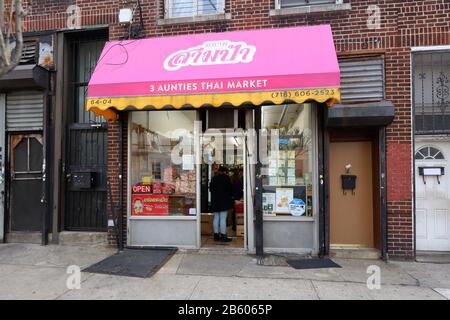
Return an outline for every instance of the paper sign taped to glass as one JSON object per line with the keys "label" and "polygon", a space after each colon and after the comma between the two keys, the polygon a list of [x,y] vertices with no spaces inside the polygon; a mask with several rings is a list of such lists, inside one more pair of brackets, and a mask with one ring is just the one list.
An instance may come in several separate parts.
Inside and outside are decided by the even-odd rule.
{"label": "paper sign taped to glass", "polygon": [[305,202],[301,199],[293,199],[289,204],[289,211],[292,216],[296,216],[296,217],[305,215],[306,210],[306,206]]}
{"label": "paper sign taped to glass", "polygon": [[132,194],[132,216],[167,216],[169,213],[169,196],[162,194]]}

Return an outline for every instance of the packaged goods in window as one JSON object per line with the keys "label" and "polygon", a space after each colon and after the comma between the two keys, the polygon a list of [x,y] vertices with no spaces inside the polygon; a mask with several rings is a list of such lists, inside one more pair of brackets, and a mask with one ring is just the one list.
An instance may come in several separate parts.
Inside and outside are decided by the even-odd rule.
{"label": "packaged goods in window", "polygon": [[183,200],[185,200],[184,209],[184,215],[196,215],[195,200],[195,196],[188,196]]}
{"label": "packaged goods in window", "polygon": [[268,168],[268,169],[267,171],[269,176],[276,176],[277,174],[277,169],[275,168]]}
{"label": "packaged goods in window", "polygon": [[169,199],[167,195],[149,194],[132,194],[132,215],[137,216],[165,216],[169,214],[169,206],[168,201]]}
{"label": "packaged goods in window", "polygon": [[287,153],[287,158],[291,160],[295,159],[295,150],[289,150]]}
{"label": "packaged goods in window", "polygon": [[162,183],[160,182],[153,182],[152,185],[153,193],[156,194],[162,194]]}
{"label": "packaged goods in window", "polygon": [[296,165],[295,160],[288,160],[287,163],[288,168],[294,168],[295,170]]}
{"label": "packaged goods in window", "polygon": [[276,168],[278,167],[278,163],[276,159],[269,159],[269,167],[272,168]]}
{"label": "packaged goods in window", "polygon": [[176,177],[176,168],[170,167],[166,167],[168,168],[164,168],[163,173],[163,180],[166,181],[175,181]]}
{"label": "packaged goods in window", "polygon": [[169,183],[164,183],[163,187],[162,188],[162,194],[173,194],[175,191],[175,184]]}
{"label": "packaged goods in window", "polygon": [[278,177],[269,177],[269,185],[274,186],[278,185]]}
{"label": "packaged goods in window", "polygon": [[185,210],[185,198],[181,196],[182,197],[177,197],[171,196],[173,197],[169,197],[169,211],[170,215],[183,215]]}
{"label": "packaged goods in window", "polygon": [[143,176],[141,180],[142,180],[142,184],[147,185],[151,185],[152,181],[152,177],[150,176]]}
{"label": "packaged goods in window", "polygon": [[312,198],[313,197],[309,196],[307,198],[307,215],[308,217],[312,217],[313,216],[312,205]]}
{"label": "packaged goods in window", "polygon": [[183,171],[180,176],[181,180],[185,181],[192,180],[190,181],[194,181],[196,180],[196,176],[195,171]]}
{"label": "packaged goods in window", "polygon": [[287,185],[292,186],[296,185],[296,178],[295,176],[293,177],[291,176],[287,178]]}
{"label": "packaged goods in window", "polygon": [[176,186],[176,193],[179,194],[191,194],[195,193],[196,187],[196,185],[195,180],[184,180],[180,179],[180,181],[177,181]]}

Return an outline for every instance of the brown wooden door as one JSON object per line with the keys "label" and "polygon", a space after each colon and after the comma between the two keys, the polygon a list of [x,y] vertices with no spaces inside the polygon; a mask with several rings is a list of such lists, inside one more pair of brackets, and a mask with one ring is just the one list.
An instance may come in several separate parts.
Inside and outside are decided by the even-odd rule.
{"label": "brown wooden door", "polygon": [[[372,142],[368,141],[358,141],[356,142],[336,142],[330,143],[330,235],[330,244],[337,246],[351,246],[373,248],[374,244],[373,201],[373,181]],[[357,175],[356,182],[356,188],[353,193],[349,191],[344,192],[342,188],[341,175],[346,174],[345,165],[351,164],[350,175]]]}

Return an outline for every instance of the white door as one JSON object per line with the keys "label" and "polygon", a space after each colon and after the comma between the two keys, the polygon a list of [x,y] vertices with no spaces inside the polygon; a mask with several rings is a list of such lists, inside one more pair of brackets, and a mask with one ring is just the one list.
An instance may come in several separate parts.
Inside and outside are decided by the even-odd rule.
{"label": "white door", "polygon": [[4,94],[0,94],[0,244],[4,239],[4,211],[5,189],[5,116],[6,102]]}
{"label": "white door", "polygon": [[[450,251],[450,168],[449,164],[450,154],[450,141],[429,142],[422,142],[416,143],[415,162],[416,210],[416,234],[417,250],[436,251]],[[419,174],[419,169],[425,167],[444,168],[444,175],[440,176],[424,176]]]}

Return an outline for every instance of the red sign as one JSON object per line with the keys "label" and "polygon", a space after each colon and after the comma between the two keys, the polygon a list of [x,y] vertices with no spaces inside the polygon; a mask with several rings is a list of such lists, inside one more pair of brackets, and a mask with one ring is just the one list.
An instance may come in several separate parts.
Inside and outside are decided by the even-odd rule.
{"label": "red sign", "polygon": [[132,216],[167,216],[169,213],[169,196],[161,194],[132,194]]}
{"label": "red sign", "polygon": [[151,186],[152,185],[137,185],[132,187],[132,193],[135,194],[145,193],[147,194],[152,193]]}

